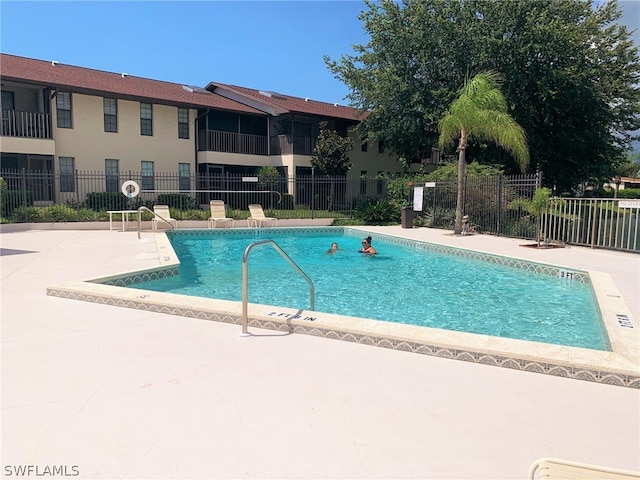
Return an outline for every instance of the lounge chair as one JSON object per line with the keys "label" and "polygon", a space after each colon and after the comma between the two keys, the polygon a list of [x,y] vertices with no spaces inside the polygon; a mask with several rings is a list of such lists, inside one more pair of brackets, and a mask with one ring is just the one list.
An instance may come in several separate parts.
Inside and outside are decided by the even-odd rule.
{"label": "lounge chair", "polygon": [[542,458],[532,464],[529,471],[529,480],[605,480],[636,480],[640,479],[640,472],[636,472],[605,467],[551,458]]}
{"label": "lounge chair", "polygon": [[216,228],[218,221],[224,226],[233,227],[233,219],[226,216],[225,203],[221,200],[210,200],[210,206],[211,216],[208,220],[208,224],[209,228]]}
{"label": "lounge chair", "polygon": [[163,222],[169,224],[169,225],[173,224],[176,229],[177,227],[177,220],[170,217],[170,208],[166,205],[154,205],[153,210],[156,215],[152,218],[152,226],[153,230],[157,230],[159,222]]}
{"label": "lounge chair", "polygon": [[258,204],[250,204],[249,207],[250,215],[247,219],[248,223],[248,227],[255,226],[262,226],[263,223],[267,224],[272,223],[277,227],[277,218],[273,217],[266,217],[263,210],[262,206]]}

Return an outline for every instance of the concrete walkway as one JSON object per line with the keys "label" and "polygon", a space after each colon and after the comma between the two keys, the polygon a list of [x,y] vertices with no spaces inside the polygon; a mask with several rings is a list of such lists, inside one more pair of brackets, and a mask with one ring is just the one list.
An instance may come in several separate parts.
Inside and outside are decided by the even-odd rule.
{"label": "concrete walkway", "polygon": [[[640,390],[632,389],[487,366],[301,335],[255,330],[252,338],[240,338],[238,326],[50,297],[44,294],[48,285],[103,276],[157,265],[158,257],[149,231],[139,241],[135,231],[34,230],[1,234],[2,396],[2,476],[15,478],[20,467],[32,466],[31,476],[56,468],[80,479],[287,478],[332,479],[337,478],[524,479],[531,462],[548,456],[640,471]],[[521,241],[487,236],[452,237],[438,230],[377,227],[377,231],[534,260],[609,272],[632,310],[635,329],[640,317],[640,256],[578,248],[541,251],[519,248]]]}

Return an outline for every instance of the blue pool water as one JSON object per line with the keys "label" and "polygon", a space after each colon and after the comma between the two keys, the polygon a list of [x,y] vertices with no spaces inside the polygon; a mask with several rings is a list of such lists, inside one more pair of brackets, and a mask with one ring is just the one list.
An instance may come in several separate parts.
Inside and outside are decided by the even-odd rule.
{"label": "blue pool water", "polygon": [[[179,233],[171,241],[181,263],[179,276],[130,285],[134,288],[235,301],[242,301],[242,257],[247,246],[256,240],[273,239],[311,278],[315,285],[315,311],[512,338],[609,351],[608,339],[602,326],[593,292],[589,284],[462,257],[453,256],[376,239],[372,242],[379,255],[369,256],[358,254],[362,238],[343,234],[340,228],[336,233],[264,230],[228,233],[214,232],[210,235]],[[252,248],[249,258],[249,302],[309,310],[309,284],[269,244]],[[333,241],[340,243],[336,255],[326,253]]]}

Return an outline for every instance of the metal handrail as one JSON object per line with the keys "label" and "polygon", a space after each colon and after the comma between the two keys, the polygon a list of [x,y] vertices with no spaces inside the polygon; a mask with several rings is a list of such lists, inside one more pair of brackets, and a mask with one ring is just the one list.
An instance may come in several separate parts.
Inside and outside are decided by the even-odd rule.
{"label": "metal handrail", "polygon": [[[167,220],[160,215],[155,212],[144,206],[142,206],[137,209],[138,225],[138,239],[142,238],[141,237],[141,213],[146,210],[163,221],[168,224],[172,231],[176,228]],[[169,237],[172,238],[174,237]]]}
{"label": "metal handrail", "polygon": [[310,278],[284,251],[274,240],[266,239],[254,242],[247,246],[244,253],[242,263],[242,335],[249,335],[247,329],[248,331],[248,256],[253,247],[264,244],[271,244],[290,265],[295,269],[306,279],[310,286],[310,309],[312,312],[315,308],[315,288],[313,282]]}

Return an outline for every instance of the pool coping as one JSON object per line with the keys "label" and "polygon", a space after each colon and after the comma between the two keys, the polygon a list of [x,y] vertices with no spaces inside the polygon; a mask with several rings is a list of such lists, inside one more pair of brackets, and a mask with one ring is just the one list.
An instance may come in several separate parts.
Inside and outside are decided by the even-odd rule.
{"label": "pool coping", "polygon": [[[423,244],[424,248],[502,263],[549,274],[574,273],[578,276],[586,276],[594,288],[612,351],[602,351],[424,327],[275,306],[252,304],[248,306],[248,323],[249,327],[305,334],[422,354],[557,376],[640,389],[640,330],[630,323],[631,313],[610,275],[599,271],[570,269],[561,266],[546,264],[378,233],[370,233],[374,239],[383,239],[409,244]],[[141,310],[216,321],[241,325],[241,302],[211,299],[125,288],[127,283],[178,274],[179,262],[166,233],[153,234],[160,265],[150,269],[117,273],[113,275],[84,281],[71,282],[47,287],[47,295]],[[347,227],[308,227],[312,229],[343,229],[347,234],[360,235],[366,230]],[[198,230],[186,232],[197,234]]]}

